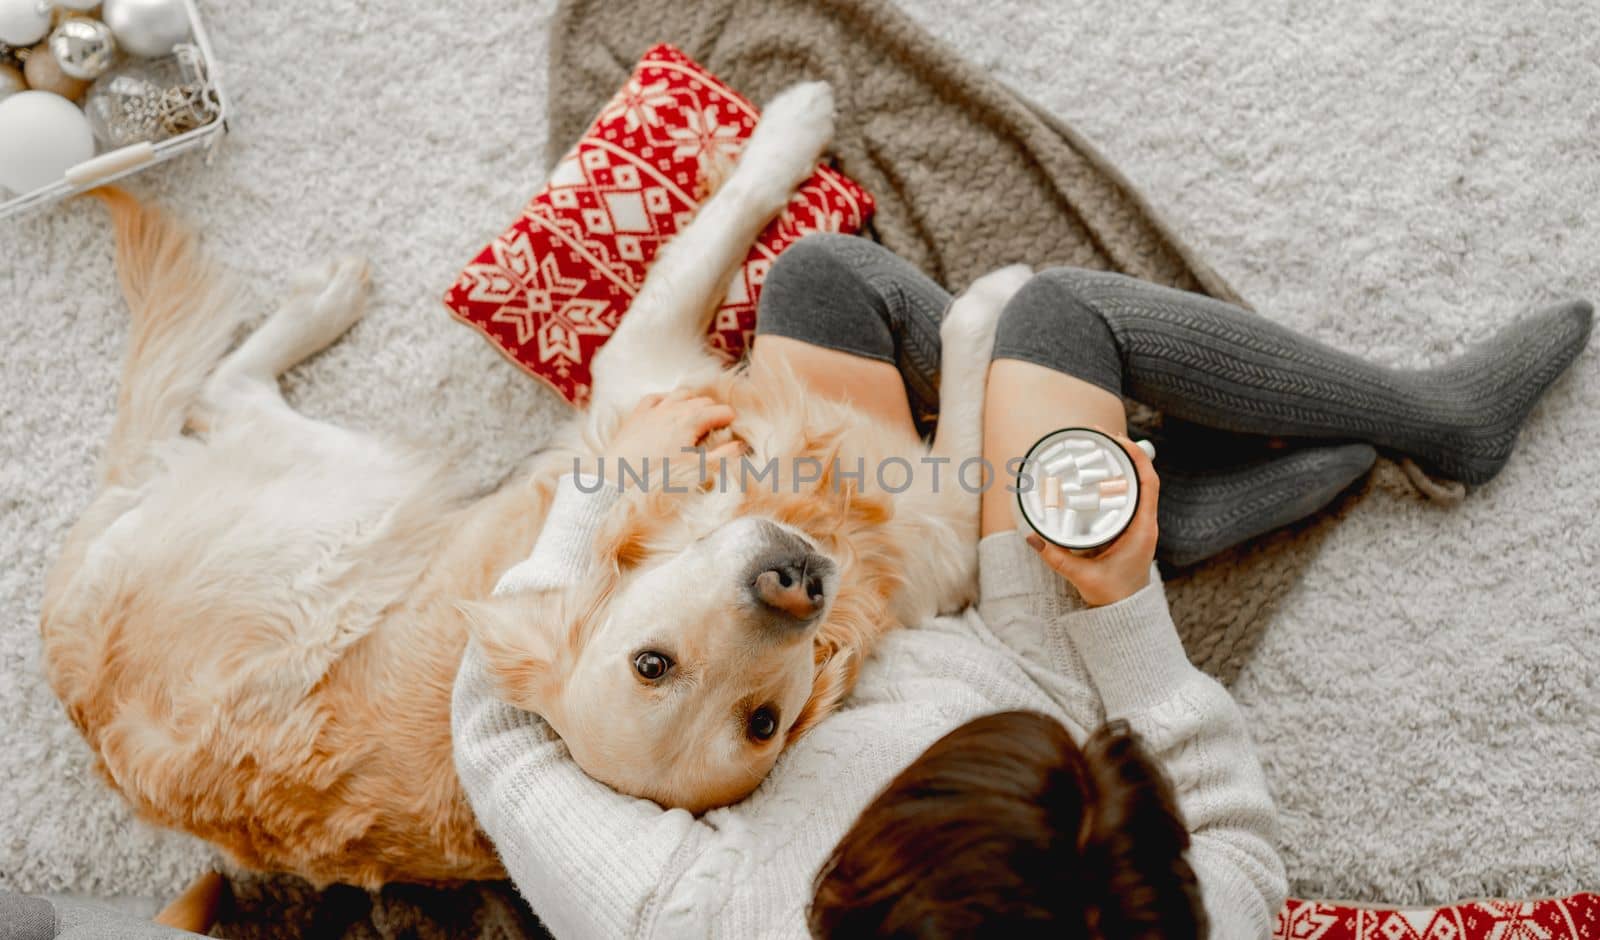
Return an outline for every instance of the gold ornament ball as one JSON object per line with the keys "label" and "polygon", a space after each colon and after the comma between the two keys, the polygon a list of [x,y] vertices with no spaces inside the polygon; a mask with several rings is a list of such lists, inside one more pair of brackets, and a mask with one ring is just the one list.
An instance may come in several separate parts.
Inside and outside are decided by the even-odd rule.
{"label": "gold ornament ball", "polygon": [[63,72],[50,50],[48,43],[41,43],[32,49],[24,66],[24,74],[29,87],[35,90],[52,92],[73,101],[78,101],[89,85],[87,81],[71,77]]}
{"label": "gold ornament ball", "polygon": [[16,67],[7,63],[0,63],[0,99],[4,99],[12,94],[28,89],[23,73]]}

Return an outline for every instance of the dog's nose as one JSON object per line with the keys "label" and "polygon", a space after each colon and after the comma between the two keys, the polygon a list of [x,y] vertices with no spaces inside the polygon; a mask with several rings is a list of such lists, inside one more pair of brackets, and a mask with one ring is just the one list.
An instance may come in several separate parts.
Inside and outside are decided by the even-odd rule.
{"label": "dog's nose", "polygon": [[752,585],[754,595],[761,604],[789,618],[797,625],[808,623],[818,614],[826,602],[825,579],[830,563],[820,556],[808,554],[772,563],[756,575]]}

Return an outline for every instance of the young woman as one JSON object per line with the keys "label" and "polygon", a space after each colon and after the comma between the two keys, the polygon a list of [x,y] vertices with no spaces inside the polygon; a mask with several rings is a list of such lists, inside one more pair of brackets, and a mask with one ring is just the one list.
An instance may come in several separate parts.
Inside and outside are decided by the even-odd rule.
{"label": "young woman", "polygon": [[[1216,938],[1266,937],[1285,891],[1271,800],[1238,709],[1220,686],[1187,663],[1153,566],[1163,495],[1151,463],[1131,447],[1146,498],[1127,533],[1094,557],[1069,554],[1017,534],[1004,490],[993,487],[983,501],[979,604],[971,611],[889,634],[864,666],[851,703],[792,745],[764,784],[744,802],[696,817],[618,794],[584,776],[543,721],[495,699],[478,650],[468,646],[453,703],[456,760],[469,799],[518,887],[557,936],[805,936],[814,877],[862,810],[934,742],[975,718],[1016,709],[1039,713],[1065,730],[1052,760],[1074,762],[1098,782],[1119,769],[1152,777],[1078,788],[1077,816],[1061,815],[1059,829],[1095,836],[1066,846],[1051,872],[1093,871],[1101,889],[1055,893],[1050,924],[1160,917],[1175,899]],[[1236,430],[1343,438],[1385,416],[1367,439],[1426,459],[1435,468],[1483,480],[1503,462],[1521,416],[1587,337],[1590,312],[1579,305],[1548,312],[1473,356],[1473,369],[1447,367],[1425,378],[1366,366],[1215,303],[1104,275],[1046,272],[1018,291],[1002,316],[986,405],[985,456],[998,467],[1056,427],[1087,424],[1125,435],[1121,390],[1131,387],[1171,414],[1210,415]],[[867,242],[812,237],[788,249],[768,277],[755,356],[783,356],[820,390],[911,421],[936,379],[916,361],[937,362],[937,320],[946,298],[930,284]],[[502,592],[554,586],[577,576],[591,536],[617,495],[609,486],[588,493],[564,479],[531,558],[501,580]],[[633,453],[675,454],[712,403],[668,400],[641,408],[618,436]],[[1467,389],[1516,419],[1478,433],[1471,419],[1446,426],[1447,388]],[[826,913],[851,908],[851,893],[818,894],[818,930],[852,934]],[[1299,479],[1308,463],[1286,459],[1246,473]],[[975,829],[986,796],[967,807],[973,837],[994,836],[1000,823]],[[1150,890],[1156,868],[1132,863],[1166,858],[1168,890]],[[852,874],[847,842],[822,885]],[[1135,851],[1070,858],[1070,849],[1132,845]],[[1195,374],[1181,366],[1196,346],[1214,360]],[[1501,370],[1516,376],[1483,391],[1476,375]],[[1160,773],[1170,781],[1171,801],[1158,799]],[[1143,762],[1119,742],[1142,740]],[[973,898],[940,895],[950,911]],[[1257,384],[1271,406],[1248,404]],[[936,817],[911,815],[908,832]],[[1163,351],[1188,347],[1174,364]]]}

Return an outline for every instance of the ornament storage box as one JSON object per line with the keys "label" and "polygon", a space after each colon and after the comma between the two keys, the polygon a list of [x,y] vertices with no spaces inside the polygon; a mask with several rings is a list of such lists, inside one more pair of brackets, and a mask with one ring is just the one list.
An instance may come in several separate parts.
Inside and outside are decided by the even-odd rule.
{"label": "ornament storage box", "polygon": [[96,156],[71,168],[60,178],[45,186],[18,195],[0,188],[0,220],[50,204],[134,173],[183,153],[200,148],[209,151],[226,131],[229,107],[218,64],[202,19],[193,0],[180,0],[188,13],[191,32],[187,43],[197,50],[214,116],[209,122],[158,141],[132,144],[111,150],[98,140]]}

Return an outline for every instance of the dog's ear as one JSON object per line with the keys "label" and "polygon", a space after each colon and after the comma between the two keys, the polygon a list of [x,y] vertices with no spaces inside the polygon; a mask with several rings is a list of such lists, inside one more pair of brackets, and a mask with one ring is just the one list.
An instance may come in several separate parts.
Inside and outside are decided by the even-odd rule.
{"label": "dog's ear", "polygon": [[793,741],[835,710],[854,687],[860,665],[879,637],[896,625],[889,610],[889,595],[896,583],[891,577],[871,577],[864,581],[848,580],[842,585],[828,617],[819,628],[814,641],[815,669],[812,692],[790,730],[789,740]]}
{"label": "dog's ear", "polygon": [[501,699],[520,708],[548,717],[559,696],[561,671],[558,666],[565,626],[562,592],[554,590],[514,594],[481,601],[459,603],[458,608],[466,619],[470,633],[483,652],[487,667]]}
{"label": "dog's ear", "polygon": [[837,708],[854,686],[859,661],[853,649],[841,648],[832,652],[827,659],[817,665],[813,681],[813,690],[789,731],[788,741],[792,742],[808,731]]}
{"label": "dog's ear", "polygon": [[789,741],[795,740],[836,709],[854,687],[860,663],[869,650],[872,640],[884,628],[880,623],[885,615],[881,605],[857,591],[847,591],[837,598],[830,616],[820,627],[814,641],[815,667],[812,692],[790,729]]}

